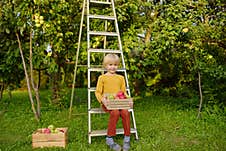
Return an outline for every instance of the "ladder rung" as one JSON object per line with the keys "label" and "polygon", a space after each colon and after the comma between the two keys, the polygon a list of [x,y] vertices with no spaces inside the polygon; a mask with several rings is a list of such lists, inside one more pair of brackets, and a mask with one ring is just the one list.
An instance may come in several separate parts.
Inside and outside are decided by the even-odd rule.
{"label": "ladder rung", "polygon": [[[87,91],[94,92],[96,91],[96,87],[92,87],[87,89],[89,90]],[[130,89],[131,88],[127,87],[126,90],[129,91]]]}
{"label": "ladder rung", "polygon": [[88,52],[93,52],[106,53],[122,53],[122,51],[120,50],[106,49],[96,49],[90,48],[89,47]]}
{"label": "ladder rung", "polygon": [[109,4],[107,5],[111,4],[111,2],[103,1],[91,0],[90,1],[90,3],[105,4]]}
{"label": "ladder rung", "polygon": [[[107,135],[107,130],[94,130],[90,132],[89,135],[92,136],[102,136]],[[124,134],[124,130],[122,129],[116,129],[116,134]],[[131,133],[135,133],[138,131],[136,129],[132,128],[131,127],[131,131],[130,129]]]}
{"label": "ladder rung", "polygon": [[[87,111],[91,114],[99,114],[106,113],[105,110],[104,112],[102,108],[92,108]],[[133,112],[133,109],[128,109],[129,112]]]}
{"label": "ladder rung", "polygon": [[87,91],[94,92],[96,91],[96,87],[92,87],[87,89],[89,90]]}
{"label": "ladder rung", "polygon": [[109,32],[95,31],[89,31],[88,34],[93,35],[106,36],[117,36],[119,35],[115,32]]}
{"label": "ladder rung", "polygon": [[[106,69],[102,68],[88,68],[88,71],[108,71]],[[127,70],[124,68],[120,68],[122,69],[117,69],[117,72],[125,72]]]}
{"label": "ladder rung", "polygon": [[100,19],[110,20],[114,20],[117,19],[113,16],[99,15],[88,15],[89,18]]}
{"label": "ladder rung", "polygon": [[104,112],[102,108],[91,108],[93,109],[89,109],[89,113],[94,114],[106,113],[105,112],[105,110]]}

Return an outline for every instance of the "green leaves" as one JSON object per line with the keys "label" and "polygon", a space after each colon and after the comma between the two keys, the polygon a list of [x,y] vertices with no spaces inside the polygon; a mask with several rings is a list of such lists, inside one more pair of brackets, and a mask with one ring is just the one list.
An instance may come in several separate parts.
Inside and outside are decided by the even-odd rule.
{"label": "green leaves", "polygon": [[[187,0],[180,1],[169,1],[162,4],[158,3],[140,1],[136,4],[139,9],[138,13],[130,13],[131,20],[136,19],[137,22],[123,21],[123,24],[131,24],[128,29],[123,29],[124,33],[123,34],[123,44],[125,51],[128,56],[128,69],[132,71],[131,74],[130,79],[134,79],[138,78],[140,82],[145,82],[145,91],[160,91],[165,87],[171,88],[169,87],[177,87],[179,88],[188,85],[196,86],[197,71],[201,70],[205,74],[209,74],[218,79],[216,73],[223,75],[225,73],[221,70],[211,72],[215,66],[225,66],[225,55],[222,54],[222,48],[221,42],[225,43],[225,36],[222,35],[224,30],[222,27],[225,21],[225,17],[222,13],[222,2],[217,2],[213,5],[204,0],[192,2]],[[151,73],[153,69],[159,70],[160,77],[156,81],[156,76]],[[127,4],[128,5],[133,2],[128,1]],[[225,78],[218,76],[221,80]],[[143,35],[142,38],[137,35]],[[186,79],[193,79],[191,80],[184,80]],[[207,78],[204,75],[203,78]],[[169,81],[168,83],[163,81]]]}

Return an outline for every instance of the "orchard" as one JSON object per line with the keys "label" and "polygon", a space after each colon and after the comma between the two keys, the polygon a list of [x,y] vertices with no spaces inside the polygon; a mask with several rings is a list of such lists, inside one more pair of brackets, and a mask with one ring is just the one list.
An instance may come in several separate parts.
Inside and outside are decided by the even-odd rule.
{"label": "orchard", "polygon": [[[189,98],[198,98],[197,102],[201,111],[202,104],[216,105],[221,108],[225,106],[226,72],[226,58],[225,15],[226,8],[224,0],[202,0],[198,1],[182,0],[169,1],[167,0],[151,0],[147,1],[141,0],[115,0],[117,16],[122,42],[132,95],[136,97],[153,96],[165,96]],[[69,94],[65,93],[67,89],[72,87],[74,64],[76,60],[75,56],[78,45],[78,35],[82,9],[83,0],[34,0],[30,1],[10,0],[4,0],[0,2],[0,33],[1,41],[0,45],[1,51],[0,77],[1,87],[1,99],[4,91],[10,92],[17,89],[28,90],[32,109],[38,121],[41,115],[40,108],[41,101],[39,95],[40,89],[46,89],[51,90],[49,97],[51,103],[62,106],[68,106],[64,103],[70,98]],[[79,68],[76,84],[76,88],[87,87],[87,72],[85,68]],[[78,63],[85,66],[87,61],[86,44],[86,36],[83,36],[81,50]],[[95,46],[100,45],[100,39],[94,39],[91,43]],[[100,62],[100,60],[91,60],[95,62]],[[98,22],[95,26],[99,26]],[[95,82],[96,79],[91,79]]]}
{"label": "orchard", "polygon": [[[123,51],[131,93],[131,97],[138,101],[134,105],[137,109],[141,127],[146,122],[150,124],[143,127],[143,135],[148,137],[146,146],[137,145],[135,150],[151,149],[155,150],[174,149],[174,145],[182,141],[186,142],[188,147],[196,144],[198,149],[203,149],[201,146],[214,142],[207,150],[225,150],[225,136],[220,135],[225,132],[226,64],[226,5],[224,0],[121,0],[115,0],[115,5],[120,34],[122,41]],[[26,120],[29,133],[36,128],[35,122],[29,123],[31,117],[26,117],[33,112],[35,121],[41,126],[47,127],[43,133],[50,133],[56,130],[53,126],[60,123],[70,125],[71,123],[65,120],[65,111],[69,109],[75,62],[82,66],[78,69],[75,90],[87,89],[87,69],[82,67],[87,65],[87,58],[86,23],[83,24],[82,40],[79,60],[76,60],[76,53],[78,46],[79,29],[82,13],[83,0],[1,0],[0,5],[0,92],[0,113],[1,121],[7,120],[5,126],[1,123],[0,131],[5,132],[4,128],[7,127],[12,131],[16,129],[9,127],[15,117],[22,118],[19,122]],[[78,116],[80,110],[85,110],[80,103],[87,94],[85,90],[81,93],[75,92],[74,102],[78,103],[76,107]],[[101,45],[103,39],[91,39],[91,44],[95,48]],[[122,99],[129,97],[120,92],[109,97],[113,99],[117,98]],[[196,131],[196,125],[190,125],[190,129],[181,122],[188,117],[186,125],[196,123],[201,131]],[[214,133],[204,139],[204,134],[210,134],[203,127],[211,129]],[[84,118],[79,118],[78,125],[84,129]],[[162,139],[169,136],[165,144],[158,144],[158,140]],[[18,113],[13,111],[17,106],[23,108],[25,115],[18,109]],[[152,123],[156,129],[162,129],[161,133],[152,128],[146,129]],[[83,138],[81,133],[79,144],[83,149],[85,141],[80,142]],[[18,99],[17,92],[21,93],[27,98]],[[91,56],[93,63],[98,63],[102,61]],[[205,120],[200,123],[194,120],[194,116]],[[105,27],[101,24],[96,23],[92,28]],[[27,141],[15,145],[16,147],[26,145]],[[72,130],[69,129],[70,140],[75,139],[72,135]],[[213,124],[214,122],[220,127],[221,133]],[[105,8],[93,10],[102,13]],[[147,119],[149,111],[153,121]],[[91,79],[91,83],[96,83],[97,79]],[[61,110],[60,117],[54,117]],[[175,119],[175,123],[171,120],[165,120],[169,118]],[[161,138],[155,138],[157,132]],[[0,139],[0,143],[6,139],[3,134],[4,139]],[[189,101],[180,102],[180,100],[193,100]],[[71,128],[78,129],[71,124]],[[10,111],[15,115],[11,117]],[[184,137],[179,137],[182,132]],[[8,150],[12,146],[8,144]],[[23,134],[29,135],[22,130]],[[187,150],[182,147],[178,149]],[[211,139],[205,142],[206,138]]]}

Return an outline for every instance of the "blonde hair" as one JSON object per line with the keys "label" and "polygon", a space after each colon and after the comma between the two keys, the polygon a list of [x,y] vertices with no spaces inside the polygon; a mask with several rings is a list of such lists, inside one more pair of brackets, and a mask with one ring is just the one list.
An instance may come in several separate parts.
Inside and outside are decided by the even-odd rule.
{"label": "blonde hair", "polygon": [[103,65],[105,68],[107,64],[115,64],[119,65],[120,61],[120,59],[118,55],[114,54],[108,54],[104,57],[103,61]]}

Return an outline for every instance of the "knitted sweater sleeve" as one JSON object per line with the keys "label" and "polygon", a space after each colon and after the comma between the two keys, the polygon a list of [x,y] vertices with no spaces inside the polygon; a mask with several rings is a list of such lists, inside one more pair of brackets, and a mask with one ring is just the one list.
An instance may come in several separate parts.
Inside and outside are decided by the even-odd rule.
{"label": "knitted sweater sleeve", "polygon": [[122,76],[121,75],[122,79],[121,77],[122,83],[121,89],[124,93],[125,94],[127,95],[126,87],[125,78]]}
{"label": "knitted sweater sleeve", "polygon": [[103,95],[103,78],[102,80],[101,75],[98,79],[97,85],[96,88],[95,95],[99,103],[103,102],[102,101]]}

